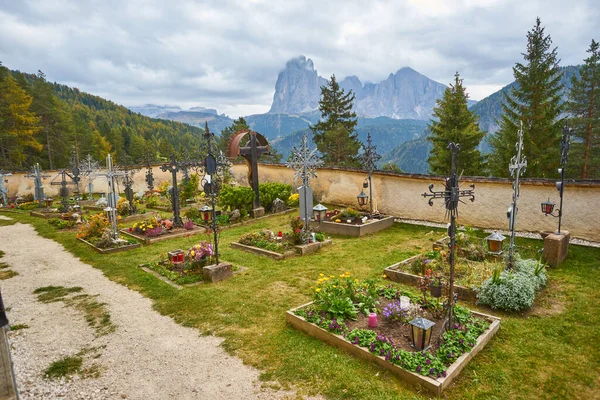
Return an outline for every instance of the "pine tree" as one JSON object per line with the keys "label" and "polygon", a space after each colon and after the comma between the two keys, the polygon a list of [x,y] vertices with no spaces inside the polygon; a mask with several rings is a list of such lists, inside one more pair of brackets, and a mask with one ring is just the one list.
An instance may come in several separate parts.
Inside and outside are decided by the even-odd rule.
{"label": "pine tree", "polygon": [[468,96],[463,85],[463,81],[456,72],[454,84],[445,90],[443,98],[438,100],[433,112],[437,120],[430,123],[431,135],[427,138],[433,145],[428,161],[431,172],[437,174],[446,174],[450,172],[451,158],[451,152],[447,147],[449,142],[460,143],[460,156],[457,161],[457,171],[469,176],[482,175],[484,171],[484,158],[477,148],[481,140],[486,135],[479,128],[476,116],[469,110],[467,104]]}
{"label": "pine tree", "polygon": [[582,143],[574,142],[569,159],[573,161],[577,169],[577,177],[584,179],[600,177],[600,134],[600,45],[593,39],[587,52],[591,55],[584,60],[584,64],[581,68],[579,78],[574,75],[567,105],[568,111],[573,117],[570,122],[574,136],[579,137]]}
{"label": "pine tree", "polygon": [[311,128],[317,148],[323,154],[323,160],[326,165],[338,165],[353,166],[357,165],[356,156],[360,148],[360,143],[354,130],[358,122],[356,115],[352,110],[355,97],[354,93],[350,91],[346,93],[339,87],[334,74],[326,85],[321,87],[321,97],[319,103],[319,109],[323,119],[313,126]]}
{"label": "pine tree", "polygon": [[40,151],[42,146],[35,138],[35,134],[39,131],[38,118],[29,110],[33,99],[19,86],[14,78],[0,65],[0,161],[3,168],[23,168],[27,157],[27,151],[31,150],[33,152]]}
{"label": "pine tree", "polygon": [[246,120],[242,117],[237,118],[239,119],[234,120],[231,126],[227,127],[222,130],[218,140],[218,149],[226,154],[229,141],[232,135],[237,131],[245,129],[249,129]]}
{"label": "pine tree", "polygon": [[545,35],[538,17],[534,28],[527,33],[527,53],[523,53],[526,64],[518,63],[512,68],[517,85],[505,97],[502,106],[503,115],[499,122],[500,130],[489,139],[492,150],[489,159],[489,168],[493,176],[508,176],[509,161],[515,153],[515,145],[520,124],[523,123],[523,152],[528,162],[526,176],[535,177],[555,177],[560,161],[559,149],[564,121],[559,118],[564,106],[562,102],[562,93],[564,85],[560,83],[561,77],[556,47],[551,49],[552,41],[549,35]]}

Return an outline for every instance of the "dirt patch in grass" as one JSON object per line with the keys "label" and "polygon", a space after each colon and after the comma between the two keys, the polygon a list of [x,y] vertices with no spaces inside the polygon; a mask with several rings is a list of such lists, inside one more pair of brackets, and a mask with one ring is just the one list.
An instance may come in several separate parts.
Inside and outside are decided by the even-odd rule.
{"label": "dirt patch in grass", "polygon": [[0,280],[4,280],[9,279],[20,274],[17,272],[13,270],[1,270],[0,273]]}
{"label": "dirt patch in grass", "polygon": [[[545,317],[560,314],[566,311],[567,307],[567,298],[565,291],[564,284],[554,279],[549,281],[549,285],[537,295],[534,305],[532,308],[524,313],[525,316],[532,316]],[[570,290],[574,290],[574,286],[567,289]]]}
{"label": "dirt patch in grass", "polygon": [[91,296],[87,294],[79,294],[74,296],[70,296],[75,293],[80,293],[83,289],[80,287],[73,287],[67,288],[60,286],[49,286],[36,289],[33,293],[38,295],[38,301],[45,303],[49,303],[53,302],[62,301],[67,305],[83,313],[88,325],[94,329],[97,337],[105,335],[114,332],[116,327],[111,321],[110,316],[105,303],[101,303],[95,300],[97,296]]}

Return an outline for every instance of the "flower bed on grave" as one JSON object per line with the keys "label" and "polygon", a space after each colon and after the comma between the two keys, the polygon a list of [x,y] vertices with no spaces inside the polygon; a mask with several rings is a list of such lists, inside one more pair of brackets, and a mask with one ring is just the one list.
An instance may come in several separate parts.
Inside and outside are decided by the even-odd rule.
{"label": "flower bed on grave", "polygon": [[77,239],[82,242],[90,246],[99,253],[109,253],[127,250],[139,247],[141,245],[136,241],[131,239],[129,240],[120,239],[114,240],[110,228],[110,223],[107,217],[102,214],[91,215],[81,226],[77,234]]}
{"label": "flower bed on grave", "polygon": [[169,219],[163,219],[158,215],[154,215],[149,219],[134,223],[133,225],[125,229],[121,229],[120,232],[142,241],[147,244],[174,238],[188,236],[192,234],[201,233],[205,231],[205,229],[196,225],[190,220],[186,220],[183,227],[174,227],[173,221]]}
{"label": "flower bed on grave", "polygon": [[[455,271],[455,291],[461,300],[476,301],[480,304],[489,306],[493,309],[500,309],[508,311],[521,311],[531,307],[537,292],[546,285],[545,265],[533,259],[521,259],[517,254],[514,268],[508,272],[504,259],[494,255],[488,255],[484,247],[467,232],[457,233],[457,241]],[[390,280],[413,286],[439,286],[440,280],[449,276],[450,265],[448,261],[449,251],[445,245],[446,250],[434,250],[422,253],[385,268],[384,273]],[[445,290],[447,289],[447,282],[442,282]]]}
{"label": "flower bed on grave", "polygon": [[304,223],[299,217],[293,217],[290,222],[290,231],[279,231],[276,233],[270,230],[264,229],[260,231],[248,233],[239,238],[237,242],[232,242],[230,246],[257,254],[264,255],[277,259],[281,259],[299,254],[302,255],[309,254],[317,250],[323,245],[332,243],[330,240],[326,240],[322,233],[315,233],[315,241],[307,244],[303,244],[301,238],[301,234]]}
{"label": "flower bed on grave", "polygon": [[[441,305],[434,299],[414,295],[390,285],[386,286],[377,285],[373,280],[359,281],[347,273],[336,277],[322,275],[314,289],[314,302],[287,311],[287,321],[295,327],[360,357],[374,361],[406,381],[423,386],[438,396],[446,388],[473,356],[482,349],[499,328],[500,320],[494,317],[474,312],[459,306],[455,306],[456,314],[454,330],[442,331],[445,320]],[[432,329],[431,348],[418,352],[411,346],[409,321],[416,317],[424,317],[435,323]],[[368,314],[377,310],[384,310],[378,316],[376,327],[370,327]]]}
{"label": "flower bed on grave", "polygon": [[161,259],[159,261],[141,265],[141,266],[157,273],[173,283],[180,285],[193,284],[204,280],[203,267],[212,264],[214,254],[212,244],[206,241],[202,241],[187,250],[186,252],[181,251],[182,256],[181,261],[175,261],[165,254],[161,255]]}
{"label": "flower bed on grave", "polygon": [[371,219],[368,213],[360,212],[352,208],[347,208],[342,210],[336,210],[326,213],[326,219],[322,221],[315,221],[311,222],[311,226],[317,231],[345,236],[350,236],[357,237],[383,230],[393,225],[394,217],[384,215],[376,212]]}

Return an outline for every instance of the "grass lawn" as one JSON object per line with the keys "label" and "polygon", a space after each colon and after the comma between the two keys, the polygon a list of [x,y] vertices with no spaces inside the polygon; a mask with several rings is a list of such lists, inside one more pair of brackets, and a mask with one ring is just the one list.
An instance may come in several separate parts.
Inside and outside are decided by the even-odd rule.
{"label": "grass lawn", "polygon": [[[273,386],[273,380],[285,387],[293,386],[302,394],[321,394],[327,398],[392,399],[420,399],[429,397],[371,363],[362,361],[286,325],[284,312],[288,309],[311,301],[311,287],[321,272],[336,275],[347,271],[359,279],[372,278],[383,279],[383,268],[431,247],[432,242],[445,234],[445,230],[396,223],[393,227],[373,235],[357,238],[333,237],[335,244],[322,248],[318,254],[278,261],[229,248],[229,243],[238,239],[242,234],[264,228],[275,230],[288,230],[290,215],[274,217],[223,231],[219,247],[222,259],[248,268],[245,272],[221,283],[201,285],[178,290],[137,268],[137,264],[155,261],[160,254],[178,248],[186,249],[207,235],[201,235],[157,243],[122,253],[100,255],[76,240],[74,232],[60,232],[43,220],[24,215],[4,213],[21,222],[33,224],[40,234],[59,242],[83,261],[103,271],[107,277],[142,293],[153,300],[155,309],[183,325],[197,328],[205,334],[214,334],[224,338],[224,348],[247,363],[260,369],[266,385]],[[518,314],[499,313],[467,303],[464,305],[502,317],[501,330],[463,371],[445,393],[448,398],[472,399],[541,398],[598,398],[600,391],[600,297],[597,286],[600,281],[600,249],[571,246],[568,259],[561,267],[548,270],[550,286],[538,294],[533,310]],[[516,238],[524,256],[537,256],[543,241]],[[15,222],[0,220],[0,225],[9,225]]]}

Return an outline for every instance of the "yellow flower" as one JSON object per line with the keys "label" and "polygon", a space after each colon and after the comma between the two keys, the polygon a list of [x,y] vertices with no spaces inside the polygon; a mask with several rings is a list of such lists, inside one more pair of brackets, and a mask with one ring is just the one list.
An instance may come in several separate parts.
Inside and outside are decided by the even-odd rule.
{"label": "yellow flower", "polygon": [[190,254],[193,258],[195,255],[195,251],[192,250],[190,253]]}
{"label": "yellow flower", "polygon": [[354,282],[357,283],[358,283],[358,279],[355,279]]}
{"label": "yellow flower", "polygon": [[331,275],[330,274],[330,278],[335,278],[335,276]]}
{"label": "yellow flower", "polygon": [[322,290],[320,288],[316,288],[315,291],[315,292],[319,292]]}
{"label": "yellow flower", "polygon": [[322,273],[321,273],[318,275],[322,277],[325,275]]}
{"label": "yellow flower", "polygon": [[344,278],[345,276],[346,275],[342,274],[338,276],[341,278]]}

